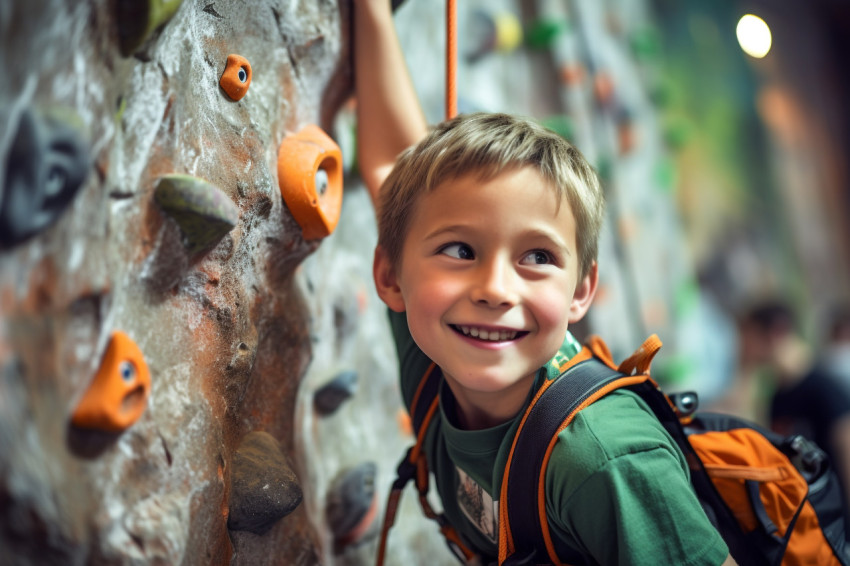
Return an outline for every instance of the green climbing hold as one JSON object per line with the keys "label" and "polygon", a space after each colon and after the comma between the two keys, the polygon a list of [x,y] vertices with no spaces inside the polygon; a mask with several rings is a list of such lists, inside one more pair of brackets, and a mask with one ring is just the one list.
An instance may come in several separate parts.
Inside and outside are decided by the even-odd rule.
{"label": "green climbing hold", "polygon": [[531,23],[524,35],[526,45],[534,49],[544,49],[550,47],[555,40],[560,34],[568,29],[569,25],[567,21],[562,19],[542,18]]}
{"label": "green climbing hold", "polygon": [[689,381],[698,369],[694,361],[682,355],[673,355],[653,368],[653,374],[658,382],[663,387],[679,387]]}
{"label": "green climbing hold", "polygon": [[595,167],[601,183],[606,186],[612,179],[613,175],[614,165],[611,159],[605,156],[599,157]]}
{"label": "green climbing hold", "polygon": [[654,176],[657,186],[664,193],[669,195],[675,192],[678,182],[678,171],[675,163],[670,159],[665,158],[659,161],[655,167]]}
{"label": "green climbing hold", "polygon": [[631,35],[630,39],[631,49],[638,61],[647,62],[658,59],[662,51],[660,38],[656,29],[651,27],[646,27],[637,30]]}
{"label": "green climbing hold", "polygon": [[117,0],[117,18],[120,46],[122,55],[130,56],[141,46],[154,31],[162,26],[172,18],[181,4],[183,0]]}
{"label": "green climbing hold", "polygon": [[574,138],[575,132],[575,127],[573,119],[566,115],[554,115],[541,120],[541,125],[551,130],[565,139],[571,142]]}
{"label": "green climbing hold", "polygon": [[685,280],[679,284],[675,291],[674,298],[674,307],[679,318],[689,316],[698,308],[700,300],[700,289],[696,281],[690,280]]}
{"label": "green climbing hold", "polygon": [[662,79],[655,82],[649,89],[649,96],[652,103],[662,110],[670,107],[676,99],[675,88],[669,80]]}
{"label": "green climbing hold", "polygon": [[164,213],[174,219],[182,231],[184,243],[190,256],[209,248],[216,243],[236,225],[239,217],[239,209],[227,195],[211,184],[199,178],[186,175],[168,175],[160,178],[155,190],[154,199]]}
{"label": "green climbing hold", "polygon": [[677,150],[681,150],[690,140],[692,136],[692,128],[686,119],[670,118],[664,128],[664,139],[670,149]]}

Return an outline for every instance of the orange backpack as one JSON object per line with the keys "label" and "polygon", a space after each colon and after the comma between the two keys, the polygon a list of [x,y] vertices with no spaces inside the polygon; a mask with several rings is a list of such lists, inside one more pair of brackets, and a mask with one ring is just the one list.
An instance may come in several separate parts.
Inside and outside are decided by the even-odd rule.
{"label": "orange backpack", "polygon": [[[617,366],[602,339],[591,337],[580,352],[561,368],[562,376],[544,383],[524,413],[507,461],[499,501],[499,564],[585,563],[583,556],[557,556],[551,539],[543,500],[546,466],[559,432],[569,425],[579,411],[615,389],[626,388],[638,394],[647,404],[684,453],[691,469],[691,482],[708,516],[727,544],[731,554],[740,565],[850,565],[840,485],[823,451],[801,436],[784,437],[727,414],[696,413],[696,393],[665,394],[649,374],[650,363],[662,344],[654,334],[631,356]],[[387,508],[378,559],[382,563],[387,534],[392,522],[395,505],[405,484],[415,476],[425,514],[438,521],[449,545],[464,562],[474,556],[450,525],[427,504],[428,477],[422,444],[437,402],[436,391],[441,377],[438,371],[429,371],[422,379],[411,409],[417,442],[402,462]]]}

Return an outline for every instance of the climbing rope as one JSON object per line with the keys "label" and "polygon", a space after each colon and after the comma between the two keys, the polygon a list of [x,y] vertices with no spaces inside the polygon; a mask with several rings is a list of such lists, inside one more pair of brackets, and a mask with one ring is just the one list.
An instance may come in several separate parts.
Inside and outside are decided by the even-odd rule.
{"label": "climbing rope", "polygon": [[456,0],[446,0],[447,41],[446,58],[446,118],[449,119],[454,117],[457,113],[457,88],[456,84],[457,62],[457,37],[456,14]]}

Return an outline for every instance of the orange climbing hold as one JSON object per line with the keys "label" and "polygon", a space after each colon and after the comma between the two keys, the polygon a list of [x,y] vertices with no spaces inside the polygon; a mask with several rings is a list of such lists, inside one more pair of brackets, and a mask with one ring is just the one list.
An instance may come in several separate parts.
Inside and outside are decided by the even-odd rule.
{"label": "orange climbing hold", "polygon": [[220,86],[228,95],[232,99],[236,101],[240,100],[247,92],[251,82],[252,76],[251,66],[247,59],[237,54],[228,55],[225,69],[220,79]]}
{"label": "orange climbing hold", "polygon": [[575,86],[580,84],[586,78],[586,70],[584,66],[579,63],[568,63],[561,66],[560,71],[560,78],[563,83],[568,86]]}
{"label": "orange climbing hold", "polygon": [[614,93],[614,85],[611,77],[608,73],[603,71],[596,74],[593,79],[593,89],[597,102],[602,106],[607,106],[612,101]]}
{"label": "orange climbing hold", "polygon": [[312,240],[326,237],[332,233],[338,223],[342,204],[342,162],[341,151],[334,141],[317,126],[308,124],[299,132],[284,139],[279,150],[278,161],[278,175],[279,185],[284,202],[301,228],[305,240]]}
{"label": "orange climbing hold", "polygon": [[71,421],[73,425],[79,428],[92,429],[110,432],[120,432],[132,425],[145,410],[151,386],[150,373],[141,351],[134,341],[121,331],[117,331],[113,334],[94,379],[73,414]]}

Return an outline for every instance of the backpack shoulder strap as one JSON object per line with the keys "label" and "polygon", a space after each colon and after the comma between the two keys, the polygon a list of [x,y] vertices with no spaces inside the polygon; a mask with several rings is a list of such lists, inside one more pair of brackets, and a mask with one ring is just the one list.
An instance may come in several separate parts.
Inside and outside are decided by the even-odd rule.
{"label": "backpack shoulder strap", "polygon": [[585,559],[580,555],[559,557],[556,553],[550,536],[545,507],[545,470],[559,433],[570,424],[579,411],[614,390],[647,382],[656,385],[646,372],[652,357],[661,345],[660,340],[654,335],[635,353],[616,369],[606,345],[597,337],[592,336],[558,379],[545,382],[525,412],[511,449],[502,482],[500,498],[500,510],[499,563],[528,559],[546,559],[539,554],[544,547],[553,564],[563,564],[562,560],[582,563]]}

